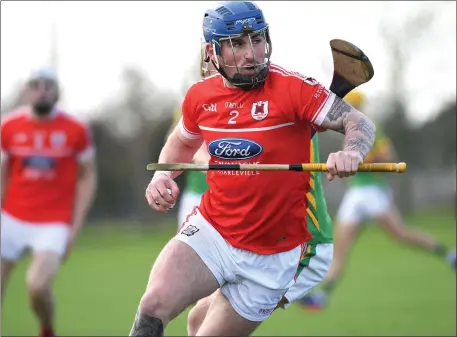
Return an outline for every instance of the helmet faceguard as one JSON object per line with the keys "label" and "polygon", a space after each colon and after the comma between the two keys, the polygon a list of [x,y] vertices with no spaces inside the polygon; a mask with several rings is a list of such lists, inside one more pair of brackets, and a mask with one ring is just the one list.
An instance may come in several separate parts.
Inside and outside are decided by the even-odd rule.
{"label": "helmet faceguard", "polygon": [[[214,53],[214,57],[211,61],[217,71],[232,85],[243,90],[249,90],[254,89],[263,84],[269,72],[270,58],[272,50],[268,24],[266,22],[261,11],[257,6],[250,2],[244,2],[228,1],[221,4],[214,10],[208,10],[205,14],[203,22],[203,30],[206,43],[211,44]],[[247,37],[255,63],[245,66],[241,66],[236,63],[235,50],[233,43],[234,40]],[[265,40],[264,58],[261,62],[257,61],[253,40],[260,36]],[[227,46],[227,41],[231,48],[233,56],[233,62],[226,60],[222,54],[223,42]],[[242,69],[254,70],[253,74],[243,74]],[[229,76],[226,70],[231,68],[235,70],[234,74]]]}

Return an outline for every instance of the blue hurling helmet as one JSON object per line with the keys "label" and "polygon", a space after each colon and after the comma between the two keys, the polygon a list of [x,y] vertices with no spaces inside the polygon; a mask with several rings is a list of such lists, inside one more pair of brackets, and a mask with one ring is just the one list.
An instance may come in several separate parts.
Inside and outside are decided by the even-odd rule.
{"label": "blue hurling helmet", "polygon": [[[243,90],[250,90],[258,87],[264,83],[269,71],[271,51],[272,51],[269,33],[269,27],[260,8],[252,2],[228,1],[223,1],[218,3],[215,8],[206,10],[203,20],[203,34],[206,43],[210,43],[213,47],[215,54],[221,58],[223,64],[221,65],[217,56],[213,62],[215,68],[225,79],[233,85]],[[225,40],[231,43],[233,55],[235,56],[232,40],[236,38],[247,36],[249,37],[250,45],[253,55],[255,55],[251,38],[258,35],[263,36],[266,42],[265,47],[265,59],[261,62],[255,61],[254,65],[242,67],[237,65],[228,65],[221,54],[222,42]],[[248,75],[240,73],[240,68],[249,68],[257,71],[252,75]],[[230,78],[225,71],[224,67],[236,68],[235,74]],[[206,61],[210,61],[207,57]]]}

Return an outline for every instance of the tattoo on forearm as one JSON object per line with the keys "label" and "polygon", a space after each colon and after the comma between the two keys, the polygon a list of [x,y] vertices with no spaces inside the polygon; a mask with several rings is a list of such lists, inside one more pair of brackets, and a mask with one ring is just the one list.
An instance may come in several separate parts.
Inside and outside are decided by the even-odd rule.
{"label": "tattoo on forearm", "polygon": [[351,105],[350,105],[339,97],[335,97],[335,99],[333,103],[327,116],[331,122],[339,119],[340,118],[344,118],[351,110]]}
{"label": "tattoo on forearm", "polygon": [[356,123],[351,124],[348,128],[347,132],[359,132],[365,135],[370,142],[374,141],[375,135],[375,131],[372,126],[372,124],[369,124],[365,116],[361,116]]}
{"label": "tattoo on forearm", "polygon": [[364,139],[359,139],[351,138],[344,147],[345,152],[346,151],[356,151],[360,153],[363,158],[365,158],[371,148],[370,144]]}
{"label": "tattoo on forearm", "polygon": [[342,99],[336,96],[335,99],[327,115],[323,124],[328,128],[341,133],[345,135],[345,125],[347,121],[347,117],[351,110],[351,105],[350,105]]}
{"label": "tattoo on forearm", "polygon": [[372,121],[362,113],[355,109],[349,104],[339,97],[335,97],[334,101],[322,124],[323,127],[339,132],[345,135],[345,142],[344,151],[358,151],[364,159],[373,145],[375,138],[375,127]]}
{"label": "tattoo on forearm", "polygon": [[348,119],[349,121],[345,127],[346,131],[346,138],[345,143],[344,150],[351,151],[358,151],[361,155],[364,159],[372,148],[375,138],[375,127],[373,123],[365,116],[359,113],[352,114],[354,115],[349,115]]}

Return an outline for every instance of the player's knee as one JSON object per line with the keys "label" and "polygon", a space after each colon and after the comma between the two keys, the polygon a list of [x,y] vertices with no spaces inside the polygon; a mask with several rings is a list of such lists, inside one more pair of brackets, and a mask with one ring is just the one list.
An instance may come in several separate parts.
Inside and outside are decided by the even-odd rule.
{"label": "player's knee", "polygon": [[172,308],[166,300],[164,294],[164,292],[160,290],[160,287],[149,287],[146,291],[141,299],[139,306],[139,311],[142,313],[152,317],[158,318],[162,320],[162,322],[167,322],[173,318]]}
{"label": "player's knee", "polygon": [[37,299],[35,300],[46,298],[51,295],[51,284],[40,280],[29,279],[27,281],[27,287],[29,295],[29,296],[32,300]]}

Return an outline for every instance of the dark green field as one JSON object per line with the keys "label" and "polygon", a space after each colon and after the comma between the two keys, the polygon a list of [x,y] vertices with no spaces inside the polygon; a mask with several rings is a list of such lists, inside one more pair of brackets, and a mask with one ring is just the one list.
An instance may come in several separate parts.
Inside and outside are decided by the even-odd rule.
{"label": "dark green field", "polygon": [[[296,336],[313,335],[432,335],[437,336],[456,335],[456,276],[449,266],[434,256],[400,246],[375,227],[368,227],[355,246],[346,276],[334,293],[330,307],[324,312],[317,314],[308,313],[295,306],[285,311],[278,311],[256,331],[256,335]],[[171,224],[165,229],[143,230],[126,225],[106,228],[86,226],[69,261],[62,269],[56,282],[57,312],[57,333],[62,336],[124,336],[128,334],[140,298],[146,283],[150,267],[159,251],[175,231],[175,225]],[[28,308],[24,281],[25,261],[16,270],[10,282],[4,304],[2,336],[37,335],[37,326]],[[410,225],[425,229],[452,247],[456,245],[456,229],[454,211],[417,215],[408,219]],[[184,336],[186,315],[182,314],[166,328],[166,336]]]}

